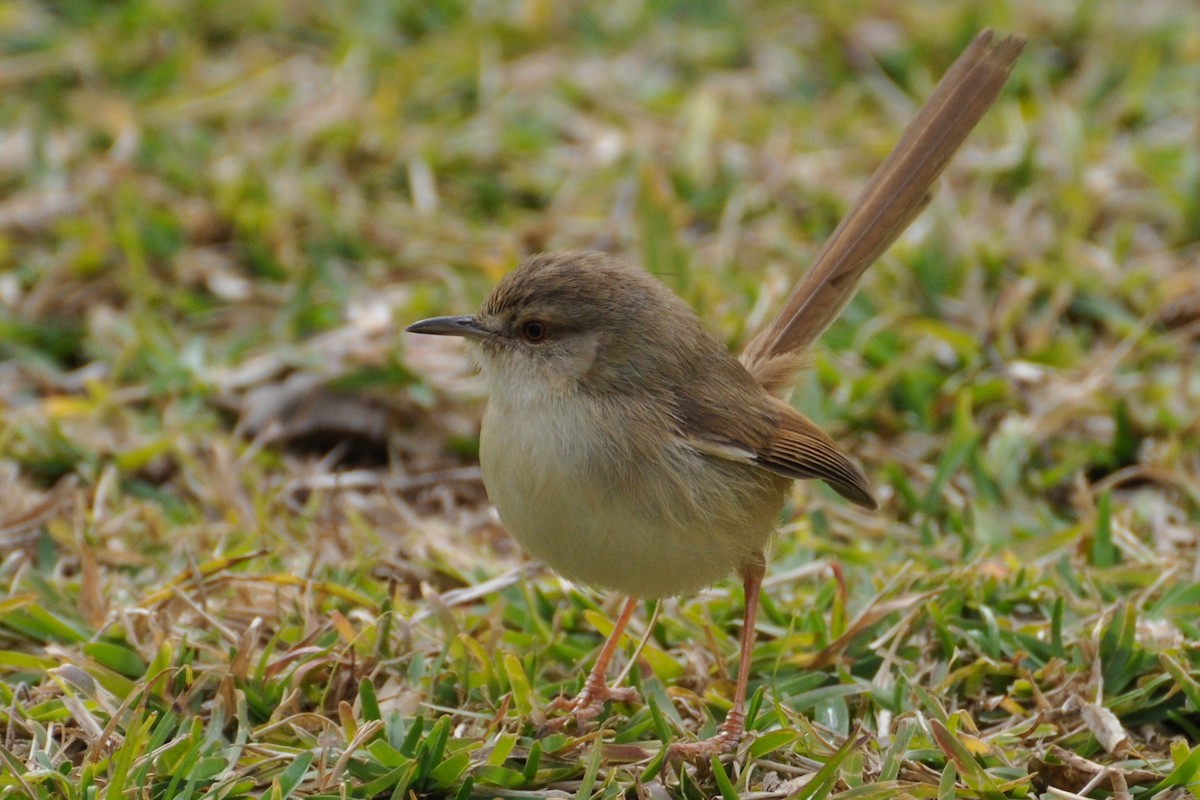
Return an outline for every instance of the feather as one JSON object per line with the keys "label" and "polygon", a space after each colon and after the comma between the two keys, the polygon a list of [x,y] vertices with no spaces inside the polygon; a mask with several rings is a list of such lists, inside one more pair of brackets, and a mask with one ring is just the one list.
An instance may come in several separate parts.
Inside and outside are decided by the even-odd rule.
{"label": "feather", "polygon": [[881,255],[927,205],[931,188],[953,155],[996,98],[1008,78],[1025,41],[1015,36],[996,37],[990,29],[981,32],[950,68],[904,132],[898,144],[875,173],[852,210],[836,228],[786,302],[777,319],[750,342],[742,356],[742,361],[766,389],[774,393],[791,386],[796,362],[780,360],[809,346],[842,311],[850,300],[864,271]]}

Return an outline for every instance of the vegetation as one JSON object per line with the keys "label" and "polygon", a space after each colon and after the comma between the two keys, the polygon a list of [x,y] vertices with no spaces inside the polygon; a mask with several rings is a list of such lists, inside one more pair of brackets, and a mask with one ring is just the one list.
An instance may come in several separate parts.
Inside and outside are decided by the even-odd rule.
{"label": "vegetation", "polygon": [[[0,15],[0,798],[481,797],[1119,797],[1200,798],[1200,101],[1200,9],[1185,0],[991,4],[632,0],[574,6],[537,0],[118,2],[12,0]],[[943,70],[984,25],[1021,33],[1031,40],[1008,90],[952,165],[931,208],[867,276],[861,293],[823,340],[795,402],[861,458],[884,506],[865,514],[814,484],[799,484],[771,557],[751,681],[753,735],[734,757],[699,768],[667,762],[663,743],[711,734],[729,705],[742,602],[734,580],[638,615],[620,663],[647,637],[627,676],[645,702],[613,707],[597,730],[538,735],[549,700],[578,688],[617,606],[529,564],[489,512],[474,457],[481,398],[455,343],[400,335],[405,321],[471,310],[498,276],[534,250],[596,246],[637,258],[687,298],[734,348],[764,323]]]}

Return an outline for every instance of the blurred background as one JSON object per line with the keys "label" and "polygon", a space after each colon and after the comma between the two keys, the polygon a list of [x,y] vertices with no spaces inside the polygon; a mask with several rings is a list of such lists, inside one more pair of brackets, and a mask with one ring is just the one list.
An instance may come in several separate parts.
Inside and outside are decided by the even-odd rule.
{"label": "blurred background", "polygon": [[[948,585],[963,593],[942,616],[921,616],[937,675],[999,614],[1003,630],[1074,630],[1082,650],[1056,654],[1084,676],[1095,625],[1120,625],[1118,641],[1142,654],[1108,677],[1108,687],[1154,686],[1115,704],[1118,716],[1196,735],[1200,490],[1200,6],[1189,0],[957,3],[628,0],[571,4],[534,0],[401,2],[12,2],[0,6],[0,583],[20,603],[0,609],[0,648],[31,653],[55,642],[65,660],[95,666],[83,643],[113,639],[130,678],[185,638],[293,642],[346,625],[377,626],[382,609],[424,614],[440,595],[530,568],[490,514],[475,462],[481,394],[456,343],[399,333],[409,320],[473,310],[500,275],[541,249],[600,248],[637,260],[681,294],[732,348],[765,323],[942,73],[979,30],[990,25],[1030,40],[1007,90],[952,163],[932,205],[867,276],[860,294],[822,341],[795,401],[862,461],[885,507],[879,515],[852,509],[816,485],[800,484],[770,571],[809,580],[775,583],[765,626],[799,626],[807,640],[760,648],[764,672],[796,648],[822,652],[868,604]],[[564,613],[505,581],[462,625],[468,631],[500,603],[488,645],[520,640],[514,607],[572,630],[571,644],[526,668],[557,687],[596,642],[572,627],[597,601],[573,594]],[[722,588],[659,633],[664,646],[692,640],[710,623],[732,647],[737,609]],[[411,672],[392,694],[471,709],[482,701]],[[863,710],[831,695],[821,720],[844,733]],[[331,665],[314,708],[356,687]],[[218,675],[228,666],[218,647],[191,657]],[[455,637],[436,628],[414,648],[437,652]],[[999,661],[1036,645],[1008,639],[988,656]],[[35,689],[57,697],[48,672],[27,668]],[[1040,687],[1047,694],[1076,685],[1070,669]],[[557,598],[564,589],[540,572],[536,590]],[[849,590],[820,569],[834,560],[844,568]],[[1157,656],[1187,650],[1173,673]],[[215,634],[199,607],[228,629]]]}

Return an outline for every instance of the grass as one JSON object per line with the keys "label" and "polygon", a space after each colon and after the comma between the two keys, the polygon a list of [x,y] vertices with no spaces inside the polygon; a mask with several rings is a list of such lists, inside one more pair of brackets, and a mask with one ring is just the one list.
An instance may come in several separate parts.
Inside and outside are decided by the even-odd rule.
{"label": "grass", "polygon": [[[1200,283],[1199,28],[1196,8],[1179,0],[1060,5],[699,3],[625,2],[567,10],[539,0],[488,3],[38,3],[16,0],[0,14],[0,797],[614,797],[1200,797]],[[856,453],[873,479],[884,510],[863,514],[813,484],[799,484],[772,554],[752,670],[751,736],[736,757],[695,769],[665,762],[663,743],[712,733],[730,702],[742,602],[733,582],[664,603],[629,677],[646,702],[613,708],[597,731],[536,736],[550,699],[579,688],[615,602],[565,585],[527,562],[489,513],[475,460],[480,393],[454,347],[399,335],[404,321],[472,309],[497,277],[533,250],[597,246],[638,258],[689,300],[733,347],[762,325],[937,78],[978,28],[991,24],[1026,35],[1031,41],[1009,89],[953,164],[933,205],[881,262],[819,348],[795,402]],[[652,616],[637,615],[623,664]]]}

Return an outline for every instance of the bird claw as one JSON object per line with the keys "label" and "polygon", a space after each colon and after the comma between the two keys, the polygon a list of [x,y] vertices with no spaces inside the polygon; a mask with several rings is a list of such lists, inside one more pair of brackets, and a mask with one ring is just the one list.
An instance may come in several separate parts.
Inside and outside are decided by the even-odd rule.
{"label": "bird claw", "polygon": [[602,684],[598,686],[587,686],[574,698],[558,697],[548,705],[546,710],[548,714],[566,712],[561,716],[548,720],[543,730],[556,731],[564,727],[571,719],[575,720],[577,728],[581,730],[594,718],[600,714],[607,701],[628,703],[635,702],[640,698],[637,690],[631,687],[612,687]]}
{"label": "bird claw", "polygon": [[722,732],[709,739],[696,742],[679,742],[670,744],[667,757],[674,761],[687,761],[695,764],[706,763],[714,756],[718,756],[736,750],[740,737]]}
{"label": "bird claw", "polygon": [[706,740],[695,742],[678,742],[669,746],[668,757],[674,761],[687,761],[695,764],[706,763],[714,757],[735,751],[745,732],[744,721],[739,713],[732,712],[715,736]]}

